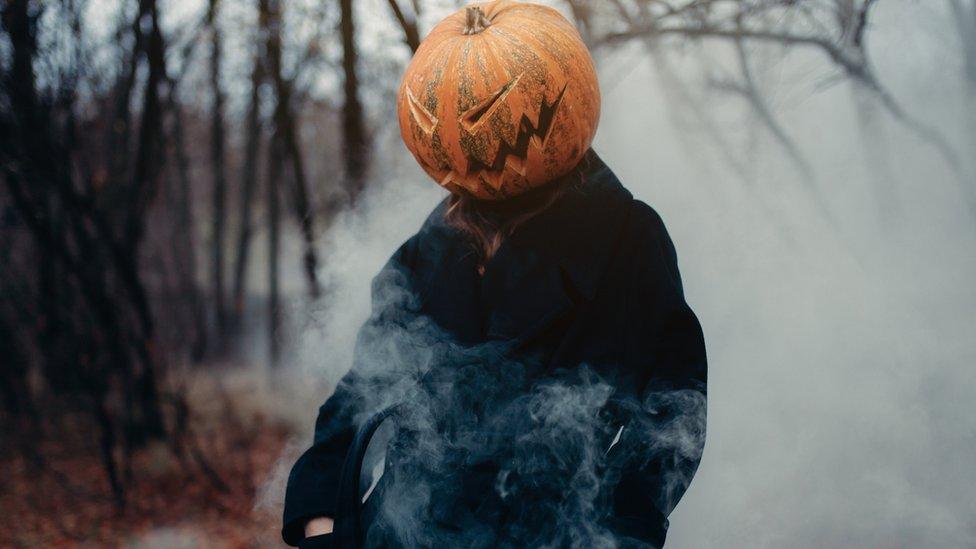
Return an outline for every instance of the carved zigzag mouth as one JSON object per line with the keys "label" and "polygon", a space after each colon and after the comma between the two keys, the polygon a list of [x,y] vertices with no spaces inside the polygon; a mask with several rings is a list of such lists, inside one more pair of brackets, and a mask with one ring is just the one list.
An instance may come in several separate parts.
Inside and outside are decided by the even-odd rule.
{"label": "carved zigzag mouth", "polygon": [[548,103],[544,97],[542,101],[537,126],[523,113],[520,120],[518,132],[514,143],[509,143],[502,139],[494,159],[490,164],[486,164],[475,158],[468,158],[468,174],[479,170],[487,172],[496,172],[501,173],[507,166],[520,173],[524,172],[523,163],[527,156],[530,143],[542,149],[548,139],[556,114],[566,91],[567,86],[565,84],[552,103]]}

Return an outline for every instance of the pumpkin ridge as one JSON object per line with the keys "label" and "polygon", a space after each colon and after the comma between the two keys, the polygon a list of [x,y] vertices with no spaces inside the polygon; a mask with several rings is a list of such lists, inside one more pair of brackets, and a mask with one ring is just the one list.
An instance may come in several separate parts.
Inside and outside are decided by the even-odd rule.
{"label": "pumpkin ridge", "polygon": [[[535,46],[533,49],[537,54],[541,51],[544,55],[539,55],[549,64],[553,63],[560,68],[564,79],[572,72],[572,68],[565,56],[559,55],[558,51],[566,45],[561,41],[557,41],[540,27],[531,25],[525,28],[524,36],[520,36],[518,39],[530,47]],[[535,44],[529,44],[524,38],[531,40]]]}
{"label": "pumpkin ridge", "polygon": [[[493,59],[494,63],[488,62],[493,74],[493,81],[511,81],[517,74],[520,81],[524,74],[520,67],[511,67],[507,58],[498,54],[496,48],[498,39],[493,37],[483,42],[482,52],[485,59]],[[496,112],[492,114],[489,122],[494,133],[501,139],[505,139],[509,141],[514,141],[517,131],[517,125],[513,122],[516,118],[512,103],[518,103],[513,99],[506,97]],[[512,93],[519,93],[519,82],[513,88]]]}
{"label": "pumpkin ridge", "polygon": [[491,56],[495,62],[495,65],[501,67],[508,79],[512,79],[512,72],[509,68],[509,65],[503,57],[498,54],[496,45],[497,41],[495,40],[485,40],[483,44],[487,54]]}
{"label": "pumpkin ridge", "polygon": [[[549,62],[540,55],[538,51],[534,50],[530,52],[535,58],[534,62],[525,60],[520,64],[526,72],[530,72],[530,77],[542,83],[541,98],[545,99],[549,87],[549,83],[555,81],[563,83],[569,82],[565,72],[555,63]],[[498,35],[509,41],[510,47],[524,50],[529,49],[528,45],[523,42],[517,37],[507,32],[507,30],[499,29]],[[535,116],[538,112],[524,106],[520,106],[520,115],[528,113],[534,126],[538,123]],[[539,70],[544,70],[544,67],[554,67],[559,68],[559,73],[555,75],[551,74],[547,75],[539,74]]]}
{"label": "pumpkin ridge", "polygon": [[[444,123],[438,135],[442,144],[445,139],[449,139],[453,142],[458,142],[461,136],[457,125],[453,121],[457,119],[460,108],[458,104],[461,93],[457,90],[453,90],[448,87],[447,93],[441,96],[439,100],[444,111],[440,117],[453,123]],[[444,80],[452,67],[457,65],[461,48],[451,47],[445,63],[442,78],[437,87],[438,92],[444,93]],[[454,153],[441,146],[444,155],[451,160],[450,164],[456,167],[458,159]]]}

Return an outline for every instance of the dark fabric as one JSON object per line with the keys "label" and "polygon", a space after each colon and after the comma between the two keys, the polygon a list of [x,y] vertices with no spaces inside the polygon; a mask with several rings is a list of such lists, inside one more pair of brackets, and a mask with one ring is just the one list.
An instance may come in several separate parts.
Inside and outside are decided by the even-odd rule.
{"label": "dark fabric", "polygon": [[301,549],[332,549],[336,547],[333,534],[324,534],[306,538],[302,540],[298,547]]}
{"label": "dark fabric", "polygon": [[[547,443],[534,413],[510,413],[493,425],[488,408],[513,410],[521,390],[547,390],[546,380],[559,379],[563,385],[592,385],[594,379],[609,384],[610,392],[593,412],[601,424],[578,441],[582,458],[599,462],[599,492],[592,500],[607,507],[591,513],[621,546],[661,546],[664,542],[668,515],[682,495],[698,465],[704,440],[705,350],[700,324],[685,301],[674,248],[660,217],[650,206],[634,199],[595,153],[590,150],[579,170],[558,183],[571,187],[549,208],[524,224],[503,244],[480,277],[470,242],[443,220],[446,201],[434,210],[420,231],[403,244],[373,281],[373,314],[359,334],[354,365],[319,411],[313,445],[297,461],[288,480],[282,535],[287,544],[298,545],[308,518],[334,515],[340,471],[358,425],[370,415],[369,392],[361,388],[377,349],[389,344],[391,333],[431,333],[421,319],[444,331],[412,346],[424,348],[424,364],[439,363],[424,373],[427,403],[439,407],[436,424],[460,451],[441,458],[457,460],[457,467],[439,466],[433,474],[448,478],[424,515],[463,534],[497,521],[500,527],[485,529],[486,546],[523,546],[544,543],[550,518],[538,510],[550,508],[535,499],[569,486],[541,474],[574,459],[561,455],[567,447]],[[389,444],[384,475],[366,503],[367,545],[391,545],[393,527],[377,509],[396,498],[401,479],[422,473],[427,464],[410,453],[411,429],[404,427]],[[501,497],[497,461],[521,463],[511,483],[517,497]],[[471,393],[461,399],[450,391],[469,379],[476,380],[478,409],[470,410]],[[369,386],[384,391],[386,378],[373,376]],[[487,359],[484,349],[496,349],[499,360]],[[443,486],[453,487],[458,494],[446,499]],[[469,415],[477,418],[479,429],[471,433]],[[440,394],[437,376],[449,372]],[[438,347],[441,339],[452,341],[447,352]],[[611,444],[617,426],[621,427],[618,440]],[[481,349],[469,357],[467,348]],[[522,529],[504,527],[518,522]]]}

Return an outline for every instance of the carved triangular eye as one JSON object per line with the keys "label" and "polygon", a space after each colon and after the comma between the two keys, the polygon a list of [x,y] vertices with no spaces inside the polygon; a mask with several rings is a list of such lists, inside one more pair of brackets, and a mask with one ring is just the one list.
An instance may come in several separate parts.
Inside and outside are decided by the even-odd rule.
{"label": "carved triangular eye", "polygon": [[524,73],[520,73],[487,98],[468,109],[461,116],[461,123],[465,130],[472,132],[479,126],[481,121],[490,117],[490,115],[500,104],[504,103],[504,99],[507,95],[515,86]]}
{"label": "carved triangular eye", "polygon": [[432,134],[439,120],[424,107],[422,103],[417,99],[411,90],[407,87],[406,93],[411,114],[416,123],[420,126],[423,131],[429,135]]}

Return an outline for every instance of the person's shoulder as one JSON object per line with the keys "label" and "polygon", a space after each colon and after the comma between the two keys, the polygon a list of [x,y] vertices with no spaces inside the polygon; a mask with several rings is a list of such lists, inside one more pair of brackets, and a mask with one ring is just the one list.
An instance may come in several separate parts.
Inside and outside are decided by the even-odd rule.
{"label": "person's shoulder", "polygon": [[647,203],[635,198],[630,201],[629,210],[630,224],[630,237],[639,242],[656,241],[664,241],[671,242],[663,219],[656,209]]}
{"label": "person's shoulder", "polygon": [[414,267],[421,258],[435,254],[452,236],[453,230],[445,219],[445,214],[449,205],[450,197],[448,196],[439,202],[428,215],[418,231],[401,244],[394,256],[397,262],[405,266]]}
{"label": "person's shoulder", "polygon": [[418,231],[413,238],[418,239],[425,239],[438,236],[450,227],[445,219],[445,215],[449,206],[450,200],[450,194],[441,200],[431,211],[426,218]]}
{"label": "person's shoulder", "polygon": [[661,215],[652,206],[635,198],[631,203],[629,239],[630,243],[630,252],[637,261],[638,271],[645,275],[649,272],[662,272],[667,274],[667,278],[680,290],[681,285],[675,248]]}
{"label": "person's shoulder", "polygon": [[640,240],[651,239],[666,233],[662,218],[652,206],[636,198],[601,157],[591,148],[584,159],[585,166],[584,171],[588,184],[582,189],[587,207],[596,206],[597,210],[605,212],[609,216],[615,217],[622,216],[629,220],[630,237]]}
{"label": "person's shoulder", "polygon": [[450,201],[450,194],[438,202],[425,219],[417,231],[409,238],[407,242],[420,240],[432,234],[443,230],[448,227],[445,217]]}
{"label": "person's shoulder", "polygon": [[426,219],[421,229],[443,225],[445,215],[450,203],[451,195],[447,195],[435,206]]}

